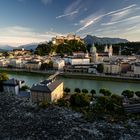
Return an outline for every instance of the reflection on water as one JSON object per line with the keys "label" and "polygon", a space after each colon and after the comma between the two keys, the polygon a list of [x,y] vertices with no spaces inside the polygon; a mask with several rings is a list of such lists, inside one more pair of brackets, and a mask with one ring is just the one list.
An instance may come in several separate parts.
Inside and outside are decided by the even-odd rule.
{"label": "reflection on water", "polygon": [[[98,93],[99,89],[104,88],[108,89],[112,92],[117,94],[121,94],[122,91],[126,89],[134,90],[135,91],[140,90],[140,84],[136,83],[128,83],[120,82],[104,81],[92,80],[76,79],[71,79],[60,77],[58,78],[64,82],[64,86],[67,87],[71,88],[71,90],[73,90],[78,87],[78,88],[82,89],[85,88],[89,90],[94,89],[95,89]],[[24,80],[25,81],[27,85],[31,86],[35,83],[38,83],[39,81],[47,79],[48,75],[32,74],[29,73],[25,74],[27,73],[22,74],[24,73],[19,74],[18,72],[18,74],[14,73],[15,74],[12,73],[8,74],[10,78],[15,78],[20,80]]]}

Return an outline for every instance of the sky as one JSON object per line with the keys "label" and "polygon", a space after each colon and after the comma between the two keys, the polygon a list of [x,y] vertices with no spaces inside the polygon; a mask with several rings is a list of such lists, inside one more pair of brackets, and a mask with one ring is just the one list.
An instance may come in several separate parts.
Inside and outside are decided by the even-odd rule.
{"label": "sky", "polygon": [[0,0],[0,45],[7,44],[7,45],[18,46],[24,44],[42,42],[51,40],[52,37],[59,35],[66,35],[69,33],[75,34],[84,37],[88,34],[89,35],[93,35],[101,37],[116,37],[128,39],[130,41],[140,41],[140,0]]}

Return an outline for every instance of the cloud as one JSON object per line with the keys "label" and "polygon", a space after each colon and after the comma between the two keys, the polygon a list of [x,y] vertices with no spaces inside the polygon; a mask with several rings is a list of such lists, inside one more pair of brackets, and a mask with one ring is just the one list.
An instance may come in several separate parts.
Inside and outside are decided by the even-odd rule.
{"label": "cloud", "polygon": [[63,18],[63,17],[67,17],[68,19],[72,19],[76,17],[76,14],[77,16],[80,10],[83,6],[83,4],[82,0],[77,0],[73,2],[67,7],[66,8],[63,13],[63,14],[60,15],[56,17],[56,19]]}
{"label": "cloud", "polygon": [[135,23],[140,22],[140,16],[133,16],[128,18],[127,18],[123,20],[120,20],[112,22],[103,23],[100,25],[107,26],[108,26],[120,23],[126,24],[126,21],[129,25],[131,23]]}
{"label": "cloud", "polygon": [[111,25],[116,23],[118,22],[114,22],[119,19],[120,19],[134,11],[134,8],[133,10],[131,9],[135,7],[136,9],[139,7],[136,8],[137,5],[135,4],[131,4],[133,5],[130,5],[126,7],[116,10],[103,14],[95,13],[97,14],[92,14],[88,17],[84,19],[79,22],[79,25],[83,26],[79,28],[76,32],[79,32],[84,30],[90,26],[96,24],[103,18],[107,16],[112,16],[112,17],[111,21],[115,21],[113,22],[108,23],[106,24]]}
{"label": "cloud", "polygon": [[51,32],[45,32],[39,33],[34,30],[30,28],[19,26],[13,26],[11,27],[0,28],[0,44],[6,44],[16,46],[22,45],[28,43],[30,43],[41,42],[50,40],[51,38],[56,36],[59,35],[64,35],[56,32],[49,31]]}
{"label": "cloud", "polygon": [[78,13],[77,9],[76,11],[74,11],[70,13],[65,14],[57,16],[56,19],[63,18],[64,17],[71,16]]}

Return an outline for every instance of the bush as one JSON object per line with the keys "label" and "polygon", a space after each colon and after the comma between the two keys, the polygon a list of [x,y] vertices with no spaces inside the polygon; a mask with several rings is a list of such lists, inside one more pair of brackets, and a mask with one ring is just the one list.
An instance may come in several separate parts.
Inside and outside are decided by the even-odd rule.
{"label": "bush", "polygon": [[140,98],[140,91],[136,91],[135,94],[136,96]]}
{"label": "bush", "polygon": [[111,98],[113,103],[118,105],[122,105],[122,100],[121,96],[114,94],[112,94]]}
{"label": "bush", "polygon": [[88,106],[90,101],[88,95],[81,93],[83,94],[76,94],[78,93],[71,95],[70,100],[71,107],[72,106],[81,107]]}
{"label": "bush", "polygon": [[88,90],[86,89],[82,89],[82,93],[88,93]]}
{"label": "bush", "polygon": [[57,103],[60,107],[61,106],[68,107],[69,106],[68,102],[63,99],[65,98],[62,98],[58,100]]}
{"label": "bush", "polygon": [[75,91],[77,93],[81,93],[81,90],[79,88],[75,88],[74,92]]}
{"label": "bush", "polygon": [[39,103],[39,107],[44,109],[48,107],[48,105],[49,105],[47,101],[43,101]]}
{"label": "bush", "polygon": [[134,92],[130,90],[124,90],[122,93],[123,96],[127,96],[127,98],[132,98],[134,96]]}
{"label": "bush", "polygon": [[71,90],[70,89],[70,88],[66,88],[65,87],[64,92],[68,94],[68,92],[69,94]]}
{"label": "bush", "polygon": [[31,89],[26,85],[25,85],[21,87],[21,90],[26,91],[27,89]]}
{"label": "bush", "polygon": [[112,93],[108,90],[106,89],[100,89],[99,93],[103,94],[105,96],[111,96]]}

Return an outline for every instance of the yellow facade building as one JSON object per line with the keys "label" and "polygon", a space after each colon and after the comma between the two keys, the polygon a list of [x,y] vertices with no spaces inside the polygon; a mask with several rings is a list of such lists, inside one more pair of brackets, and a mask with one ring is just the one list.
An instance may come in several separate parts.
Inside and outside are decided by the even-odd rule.
{"label": "yellow facade building", "polygon": [[41,82],[38,84],[32,86],[31,91],[31,98],[32,102],[36,103],[45,101],[49,103],[54,102],[55,102],[59,99],[63,97],[63,82],[56,80],[46,80],[42,82]]}

